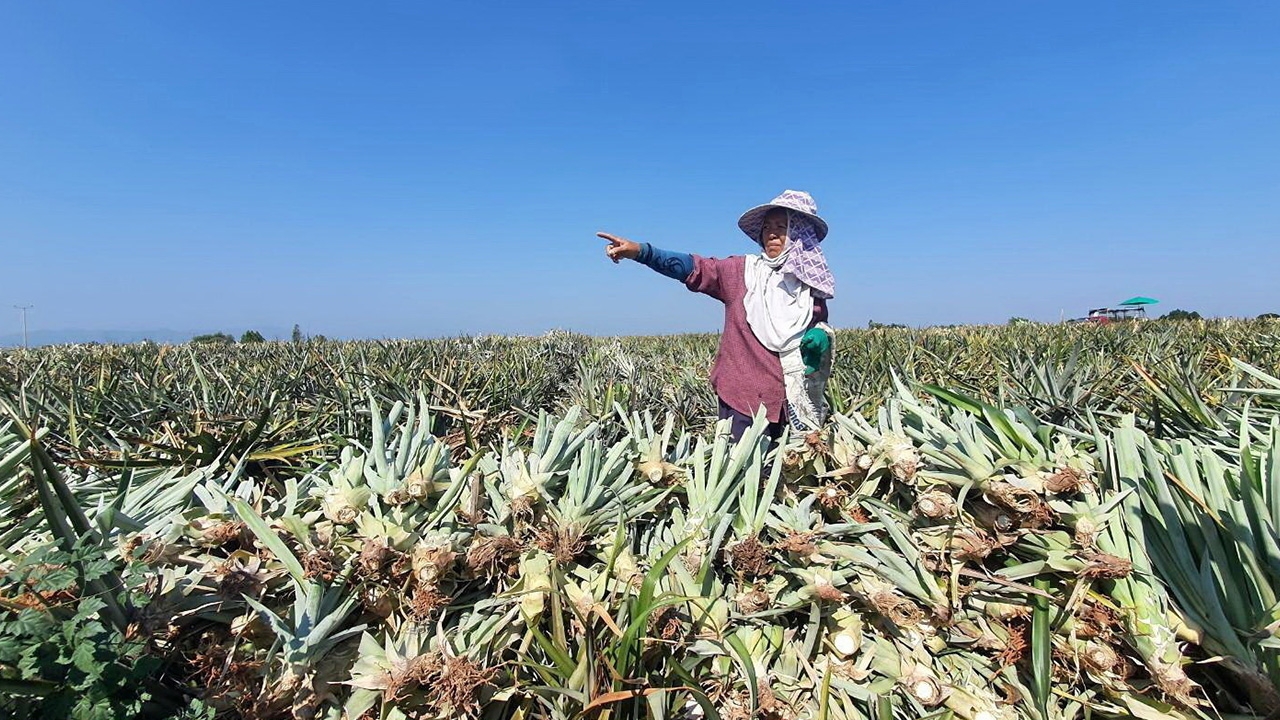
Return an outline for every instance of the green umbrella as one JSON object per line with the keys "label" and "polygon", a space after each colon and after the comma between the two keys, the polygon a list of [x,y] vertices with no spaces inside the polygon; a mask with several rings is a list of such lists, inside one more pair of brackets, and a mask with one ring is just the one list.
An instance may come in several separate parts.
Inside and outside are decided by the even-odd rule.
{"label": "green umbrella", "polygon": [[1149,305],[1158,303],[1158,300],[1146,297],[1137,296],[1120,303],[1121,306],[1134,306]]}

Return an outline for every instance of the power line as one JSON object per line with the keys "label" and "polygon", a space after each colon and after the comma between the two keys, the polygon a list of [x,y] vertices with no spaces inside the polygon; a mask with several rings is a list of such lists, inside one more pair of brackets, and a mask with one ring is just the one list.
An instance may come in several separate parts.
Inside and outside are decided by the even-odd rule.
{"label": "power line", "polygon": [[14,305],[13,307],[21,312],[23,333],[23,345],[24,349],[28,349],[27,311],[35,306],[27,303],[27,305]]}

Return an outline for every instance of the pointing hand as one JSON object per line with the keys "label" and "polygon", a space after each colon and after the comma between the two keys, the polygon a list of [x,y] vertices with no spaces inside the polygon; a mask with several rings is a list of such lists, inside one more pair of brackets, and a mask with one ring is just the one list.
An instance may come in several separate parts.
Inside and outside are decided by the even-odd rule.
{"label": "pointing hand", "polygon": [[639,244],[621,237],[602,232],[597,232],[598,236],[608,241],[608,244],[605,249],[606,254],[614,263],[618,263],[622,259],[634,259],[638,258],[641,248]]}

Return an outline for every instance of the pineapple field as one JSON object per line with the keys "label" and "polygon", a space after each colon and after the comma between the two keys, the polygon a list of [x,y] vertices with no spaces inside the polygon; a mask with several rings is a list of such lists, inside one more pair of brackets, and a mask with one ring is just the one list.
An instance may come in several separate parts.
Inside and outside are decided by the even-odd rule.
{"label": "pineapple field", "polygon": [[828,396],[834,414],[821,432],[769,442],[759,421],[737,444],[714,422],[716,399],[706,380],[718,337],[594,338],[572,334],[403,341],[251,343],[225,346],[68,346],[0,352],[0,712],[11,718],[367,718],[842,720],[1276,717],[1280,694],[1280,321],[1221,321],[840,330]]}

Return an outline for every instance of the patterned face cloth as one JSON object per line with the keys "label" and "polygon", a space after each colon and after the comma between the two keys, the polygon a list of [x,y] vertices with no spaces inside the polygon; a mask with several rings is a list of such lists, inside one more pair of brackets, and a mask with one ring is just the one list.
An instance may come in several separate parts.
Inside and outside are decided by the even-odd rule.
{"label": "patterned face cloth", "polygon": [[834,279],[829,269],[812,221],[804,215],[788,210],[789,221],[787,255],[783,270],[792,274],[811,288],[815,296],[826,299],[834,298]]}

